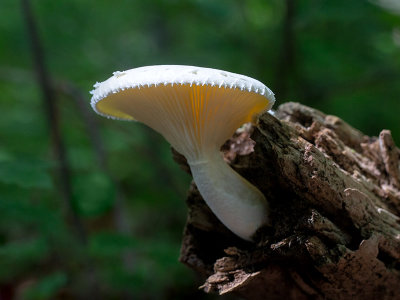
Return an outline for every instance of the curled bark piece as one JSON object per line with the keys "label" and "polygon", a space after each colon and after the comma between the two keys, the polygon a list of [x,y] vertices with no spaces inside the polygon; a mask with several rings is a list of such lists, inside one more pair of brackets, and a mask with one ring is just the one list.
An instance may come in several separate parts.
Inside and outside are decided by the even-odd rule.
{"label": "curled bark piece", "polygon": [[389,130],[382,130],[379,136],[379,143],[382,157],[385,167],[385,169],[390,179],[390,183],[394,185],[400,189],[400,170],[398,150],[395,145],[393,139]]}

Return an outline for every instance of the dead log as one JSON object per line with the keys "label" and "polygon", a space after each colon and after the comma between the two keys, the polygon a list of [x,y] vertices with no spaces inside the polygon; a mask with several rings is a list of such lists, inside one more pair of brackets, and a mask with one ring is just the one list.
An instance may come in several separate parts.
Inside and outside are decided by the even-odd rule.
{"label": "dead log", "polygon": [[[274,116],[267,113],[261,116],[257,127],[245,127],[224,145],[225,157],[232,167],[261,190],[270,202],[272,227],[261,228],[256,244],[245,242],[228,231],[215,217],[203,201],[193,183],[187,199],[189,211],[179,260],[206,278],[201,288],[206,292],[216,292],[220,294],[233,294],[248,299],[400,299],[400,158],[400,150],[396,148],[389,130],[383,130],[378,137],[368,137],[338,118],[296,103],[287,103],[279,107]],[[185,170],[189,172],[184,158],[175,152],[173,157]]]}

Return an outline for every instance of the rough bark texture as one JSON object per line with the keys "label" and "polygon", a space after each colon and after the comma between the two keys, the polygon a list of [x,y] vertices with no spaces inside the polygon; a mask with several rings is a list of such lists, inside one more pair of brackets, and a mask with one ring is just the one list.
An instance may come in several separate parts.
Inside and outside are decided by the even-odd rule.
{"label": "rough bark texture", "polygon": [[[193,183],[187,201],[189,212],[184,234],[180,260],[206,278],[203,287],[204,291],[238,295],[246,299],[400,299],[400,165],[400,151],[395,146],[389,130],[383,130],[378,138],[366,136],[340,119],[296,103],[288,103],[280,106],[274,116],[267,113],[260,117],[259,124],[256,128],[246,127],[236,134],[223,148],[231,166],[261,190],[270,202],[272,227],[260,229],[256,244],[248,243],[234,236],[218,221],[203,201]],[[174,152],[175,159],[185,170],[189,171],[184,158]]]}

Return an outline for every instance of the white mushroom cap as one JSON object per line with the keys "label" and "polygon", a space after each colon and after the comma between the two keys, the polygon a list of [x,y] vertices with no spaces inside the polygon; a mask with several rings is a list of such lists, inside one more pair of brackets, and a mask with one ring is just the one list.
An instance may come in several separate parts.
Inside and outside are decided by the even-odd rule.
{"label": "white mushroom cap", "polygon": [[253,121],[255,116],[262,112],[271,108],[275,101],[274,95],[270,89],[257,80],[246,76],[214,69],[190,66],[169,65],[143,67],[115,73],[112,77],[101,83],[96,83],[92,92],[91,105],[98,114],[112,118],[126,120],[136,120],[144,123],[159,132],[180,152],[190,161],[195,161],[210,150],[218,149],[232,135],[234,131],[244,123]]}
{"label": "white mushroom cap", "polygon": [[206,203],[225,226],[241,238],[251,241],[256,230],[269,222],[268,216],[269,212],[268,203],[264,196],[259,190],[233,170],[225,163],[219,150],[221,146],[242,124],[253,121],[262,112],[270,109],[275,101],[273,93],[262,83],[250,77],[213,69],[187,66],[165,65],[138,68],[122,72],[115,72],[113,77],[101,83],[96,83],[91,102],[92,107],[97,113],[111,118],[140,121],[162,134],[176,150],[185,156],[189,164],[195,182]]}

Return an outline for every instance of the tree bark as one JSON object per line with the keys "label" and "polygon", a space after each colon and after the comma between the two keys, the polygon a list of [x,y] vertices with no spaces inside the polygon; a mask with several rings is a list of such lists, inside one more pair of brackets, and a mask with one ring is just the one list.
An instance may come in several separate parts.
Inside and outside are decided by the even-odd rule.
{"label": "tree bark", "polygon": [[[184,232],[180,261],[205,277],[205,283],[200,287],[206,292],[237,295],[246,299],[400,299],[400,172],[400,150],[396,148],[389,130],[383,130],[378,137],[368,137],[336,117],[296,103],[287,103],[279,107],[274,116],[267,113],[261,116],[257,127],[245,127],[223,146],[226,159],[234,169],[256,186],[264,193],[270,204],[272,226],[260,229],[256,244],[248,243],[233,235],[219,222],[206,205],[193,183],[187,199],[188,217]],[[174,151],[174,159],[188,172],[185,159]]]}

